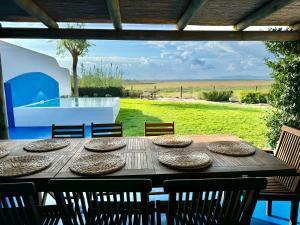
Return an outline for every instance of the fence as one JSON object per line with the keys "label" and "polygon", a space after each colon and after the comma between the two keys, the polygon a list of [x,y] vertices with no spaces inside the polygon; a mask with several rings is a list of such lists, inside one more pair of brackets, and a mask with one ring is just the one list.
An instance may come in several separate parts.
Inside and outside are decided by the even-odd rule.
{"label": "fence", "polygon": [[176,85],[178,86],[173,85],[169,87],[161,87],[157,85],[149,85],[151,84],[143,85],[140,84],[136,85],[126,85],[126,89],[133,92],[139,92],[141,95],[141,97],[158,98],[178,98],[191,99],[189,98],[198,99],[202,94],[202,92],[206,92],[214,90],[220,91],[229,90],[233,90],[235,97],[239,98],[241,93],[250,92],[255,92],[268,93],[271,85],[260,85],[238,86],[220,86],[214,85],[203,87],[193,87],[186,85]]}

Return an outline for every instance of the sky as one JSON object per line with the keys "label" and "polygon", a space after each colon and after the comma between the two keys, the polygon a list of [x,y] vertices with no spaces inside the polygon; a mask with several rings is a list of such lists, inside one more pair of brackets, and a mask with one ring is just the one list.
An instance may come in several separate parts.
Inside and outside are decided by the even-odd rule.
{"label": "sky", "polygon": [[[210,79],[270,79],[270,71],[264,62],[266,58],[271,58],[272,56],[266,49],[263,42],[251,41],[244,42],[228,41],[188,41],[184,42],[176,41],[119,41],[97,40],[91,40],[92,46],[89,50],[88,54],[80,59],[79,63],[83,63],[86,67],[112,64],[119,67],[124,72],[124,79],[141,80],[169,80]],[[45,54],[55,57],[61,66],[70,69],[72,60],[71,56],[67,53],[63,56],[56,56],[56,41],[44,40],[2,39],[2,40]],[[136,29],[136,26],[128,26],[127,29]],[[5,23],[3,27],[12,25],[9,23]],[[157,27],[147,27],[150,29],[163,27],[162,26]],[[173,29],[173,27],[168,27],[164,27],[164,29]],[[110,29],[112,27],[108,26],[104,28]],[[191,26],[190,30],[195,29]],[[90,29],[95,27],[86,27]]]}

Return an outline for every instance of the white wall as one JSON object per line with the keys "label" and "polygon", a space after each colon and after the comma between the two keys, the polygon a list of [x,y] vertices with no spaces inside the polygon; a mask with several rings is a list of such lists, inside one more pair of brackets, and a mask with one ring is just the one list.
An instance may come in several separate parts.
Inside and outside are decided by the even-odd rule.
{"label": "white wall", "polygon": [[108,107],[68,107],[70,108],[62,107],[18,107],[14,108],[15,122],[15,127],[24,127],[47,126],[51,126],[52,124],[65,125],[70,125],[86,123],[84,124],[89,125],[92,123],[114,123],[120,109],[119,104],[114,106]]}
{"label": "white wall", "polygon": [[60,96],[65,95],[71,95],[71,91],[70,74],[68,69],[60,67],[55,58],[33,51],[15,45],[0,41],[0,50],[2,66],[2,70],[4,82],[24,73],[35,72],[41,72],[46,74],[50,76],[56,80],[59,84]]}

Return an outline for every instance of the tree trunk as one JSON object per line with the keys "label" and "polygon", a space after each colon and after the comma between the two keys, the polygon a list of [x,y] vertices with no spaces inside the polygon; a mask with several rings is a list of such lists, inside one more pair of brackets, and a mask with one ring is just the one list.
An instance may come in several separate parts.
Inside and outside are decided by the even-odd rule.
{"label": "tree trunk", "polygon": [[5,106],[4,89],[3,79],[1,63],[1,55],[0,57],[0,139],[8,139],[8,132],[7,119]]}
{"label": "tree trunk", "polygon": [[78,97],[79,94],[78,89],[78,82],[77,69],[78,59],[78,55],[72,55],[73,59],[73,63],[72,67],[73,71],[73,78],[74,92],[74,96],[77,97]]}

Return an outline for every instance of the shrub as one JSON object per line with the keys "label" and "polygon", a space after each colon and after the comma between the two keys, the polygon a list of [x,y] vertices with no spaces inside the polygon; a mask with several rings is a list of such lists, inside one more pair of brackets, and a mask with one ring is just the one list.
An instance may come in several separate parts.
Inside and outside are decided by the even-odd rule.
{"label": "shrub", "polygon": [[249,93],[242,94],[241,98],[241,102],[243,103],[252,104],[263,103],[267,103],[268,101],[268,95],[267,93],[251,92]]}
{"label": "shrub", "polygon": [[299,129],[300,127],[300,62],[300,45],[299,41],[273,42],[269,41],[265,43],[268,50],[275,56],[274,59],[266,61],[267,66],[272,69],[271,76],[275,79],[271,89],[269,101],[273,108],[268,114],[266,118],[267,124],[267,128],[266,137],[271,147],[275,148],[280,135],[280,130],[282,125],[287,125]]}
{"label": "shrub", "polygon": [[104,97],[108,96],[117,97],[123,97],[124,95],[124,88],[122,87],[79,87],[79,96],[82,97]]}
{"label": "shrub", "polygon": [[229,101],[230,97],[232,96],[233,92],[232,90],[226,91],[220,91],[212,90],[214,91],[204,92],[203,91],[202,95],[205,100],[212,101]]}
{"label": "shrub", "polygon": [[125,94],[126,93],[124,96],[132,98],[140,98],[140,96],[141,96],[143,92],[139,90],[126,90]]}

